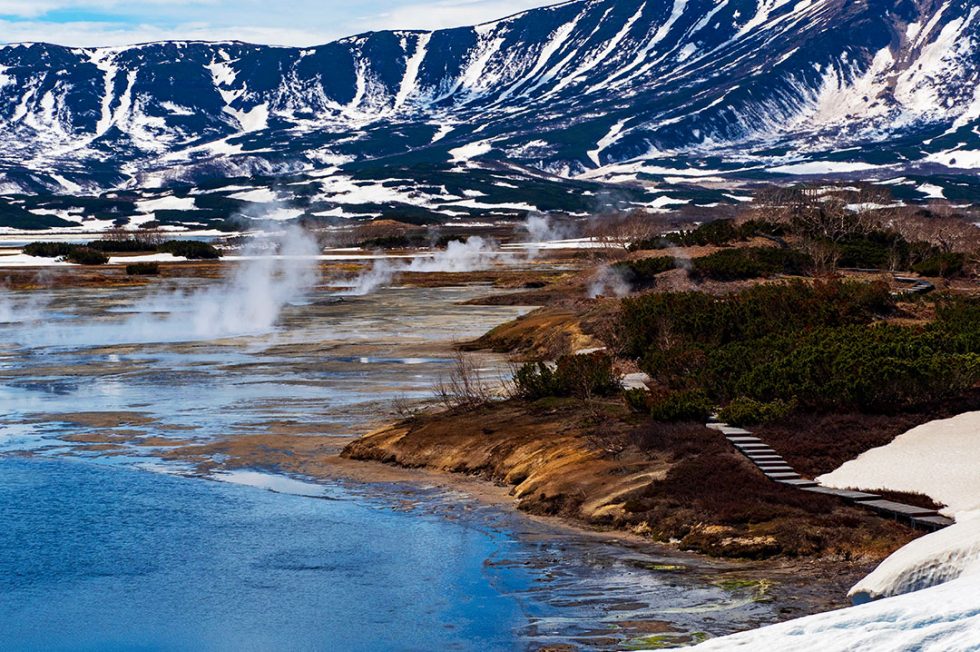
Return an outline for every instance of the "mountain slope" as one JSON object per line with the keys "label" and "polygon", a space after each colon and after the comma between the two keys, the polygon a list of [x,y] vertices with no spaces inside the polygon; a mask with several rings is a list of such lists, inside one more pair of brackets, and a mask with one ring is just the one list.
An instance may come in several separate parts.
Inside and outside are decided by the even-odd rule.
{"label": "mountain slope", "polygon": [[[709,168],[721,172],[769,167],[779,172],[858,171],[887,164],[887,173],[980,168],[980,9],[967,0],[575,0],[479,26],[429,32],[376,32],[305,50],[232,43],[170,42],[121,48],[83,49],[41,44],[0,47],[0,165],[5,191],[94,191],[255,174],[282,175],[336,167],[355,170],[414,165],[473,166],[479,161],[496,161],[559,176],[607,180],[625,177],[665,169],[665,174]],[[802,157],[837,162],[823,167],[785,167]]]}

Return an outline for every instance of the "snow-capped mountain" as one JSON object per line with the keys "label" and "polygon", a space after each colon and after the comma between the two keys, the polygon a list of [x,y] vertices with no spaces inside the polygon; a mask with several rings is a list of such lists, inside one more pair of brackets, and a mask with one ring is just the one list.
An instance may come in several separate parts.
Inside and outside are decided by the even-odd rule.
{"label": "snow-capped mountain", "polygon": [[980,167],[980,7],[972,0],[573,0],[483,25],[430,32],[375,32],[308,49],[228,43],[168,42],[121,48],[86,49],[40,44],[0,47],[0,170],[3,192],[91,192],[254,175],[274,177],[341,168],[347,180],[389,169],[457,170],[490,165],[544,178],[602,182],[655,178],[871,171],[891,179],[908,173],[969,172]]}

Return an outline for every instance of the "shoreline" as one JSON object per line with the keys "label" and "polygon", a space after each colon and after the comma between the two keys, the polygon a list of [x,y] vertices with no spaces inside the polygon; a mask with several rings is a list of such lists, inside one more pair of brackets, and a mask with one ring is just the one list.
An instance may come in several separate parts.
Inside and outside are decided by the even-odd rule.
{"label": "shoreline", "polygon": [[[851,606],[846,594],[850,587],[877,565],[876,561],[847,561],[827,558],[750,560],[714,557],[650,539],[622,529],[594,527],[572,518],[531,513],[521,509],[510,487],[475,476],[420,467],[407,467],[373,461],[355,460],[340,456],[344,447],[363,437],[298,437],[305,440],[317,439],[318,454],[312,459],[294,455],[273,460],[250,456],[224,458],[223,462],[204,461],[223,448],[222,442],[174,449],[165,458],[192,464],[205,462],[192,476],[221,482],[213,476],[222,472],[253,471],[319,484],[336,483],[348,490],[385,500],[395,508],[404,501],[436,515],[451,516],[446,507],[459,506],[458,499],[501,512],[507,517],[550,532],[617,547],[625,557],[640,554],[681,562],[685,569],[709,584],[758,585],[767,587],[765,601],[772,604],[774,618],[755,624],[759,626]],[[285,435],[284,448],[296,449]],[[261,445],[254,448],[269,453],[268,448]]]}

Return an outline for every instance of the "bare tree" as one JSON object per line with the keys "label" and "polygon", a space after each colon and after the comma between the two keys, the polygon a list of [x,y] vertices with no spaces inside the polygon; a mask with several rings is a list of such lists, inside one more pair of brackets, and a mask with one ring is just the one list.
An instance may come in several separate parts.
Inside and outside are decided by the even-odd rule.
{"label": "bare tree", "polygon": [[934,202],[927,207],[928,213],[932,216],[921,219],[919,223],[921,239],[933,245],[943,253],[975,253],[980,245],[980,229],[966,219],[966,215],[960,212],[948,202]]}
{"label": "bare tree", "polygon": [[651,240],[664,234],[669,230],[669,223],[667,217],[661,213],[653,213],[640,210],[636,210],[623,214],[605,215],[598,217],[588,229],[588,234],[597,241],[610,247],[629,249],[631,245],[647,240]]}
{"label": "bare tree", "polygon": [[436,398],[446,410],[470,409],[480,407],[489,403],[495,398],[495,392],[492,384],[483,379],[478,365],[461,351],[457,350],[454,355],[452,367],[449,373],[440,380],[436,388]]}
{"label": "bare tree", "polygon": [[773,189],[761,194],[759,200],[767,211],[771,220],[787,224],[802,238],[804,250],[813,258],[816,274],[831,274],[835,272],[840,255],[840,244],[852,237],[880,226],[874,212],[891,200],[888,192],[871,186],[848,187],[844,188],[832,186],[800,186],[798,187]]}

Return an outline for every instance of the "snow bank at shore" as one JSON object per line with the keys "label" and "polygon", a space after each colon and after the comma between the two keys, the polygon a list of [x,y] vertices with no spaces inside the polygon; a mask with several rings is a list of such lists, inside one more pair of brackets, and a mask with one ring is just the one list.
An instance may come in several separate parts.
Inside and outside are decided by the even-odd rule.
{"label": "snow bank at shore", "polygon": [[[909,593],[948,582],[963,577],[980,574],[980,512],[960,516],[961,522],[912,542],[890,556],[873,572],[850,590],[850,597],[858,603]],[[980,647],[980,631],[977,642]]]}
{"label": "snow bank at shore", "polygon": [[936,587],[842,610],[824,613],[709,641],[691,649],[705,652],[742,650],[755,652],[772,650],[782,652],[860,652],[914,650],[918,652],[966,652],[980,650],[980,575],[971,575]]}

